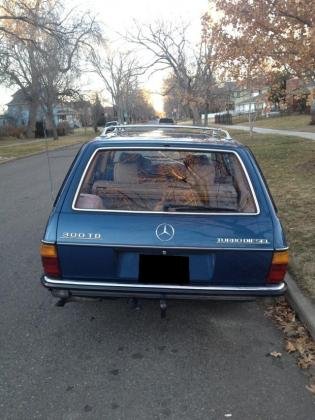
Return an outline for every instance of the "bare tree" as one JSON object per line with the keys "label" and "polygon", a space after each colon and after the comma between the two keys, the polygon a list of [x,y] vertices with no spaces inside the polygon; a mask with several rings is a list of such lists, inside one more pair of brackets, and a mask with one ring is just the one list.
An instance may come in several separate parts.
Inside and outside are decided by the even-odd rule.
{"label": "bare tree", "polygon": [[[2,35],[2,42],[0,48],[0,78],[9,85],[14,85],[20,88],[29,104],[29,118],[27,132],[28,137],[34,135],[37,111],[40,105],[47,116],[53,130],[54,138],[57,138],[57,132],[52,110],[60,98],[70,96],[75,92],[74,83],[80,72],[80,58],[84,49],[91,37],[99,35],[99,28],[94,18],[87,14],[76,16],[72,10],[71,20],[69,13],[64,17],[61,0],[48,1],[44,0],[37,0],[34,8],[24,7],[22,17],[33,22],[18,28],[13,26],[10,31]],[[40,22],[49,22],[53,19],[56,30],[56,36],[53,36],[53,29],[50,25],[50,31],[43,30]],[[22,5],[29,4],[25,1]],[[39,22],[38,26],[34,22]]]}
{"label": "bare tree", "polygon": [[81,73],[81,69],[80,64],[83,54],[86,50],[86,43],[92,38],[98,35],[98,29],[93,18],[85,22],[81,21],[80,30],[68,37],[64,36],[61,49],[60,41],[48,36],[43,47],[39,54],[38,67],[39,81],[41,88],[40,98],[42,107],[46,112],[48,122],[53,132],[53,137],[57,139],[57,132],[54,115],[54,107],[60,100],[79,97],[79,90],[77,87],[77,82]]}
{"label": "bare tree", "polygon": [[146,91],[139,89],[135,89],[128,97],[129,122],[144,122],[149,120],[153,118],[155,114],[155,110],[150,102],[149,96]]}
{"label": "bare tree", "polygon": [[24,40],[21,44],[11,39],[7,39],[1,44],[0,57],[0,79],[8,85],[18,87],[22,93],[24,101],[28,104],[29,110],[29,119],[27,123],[27,128],[26,133],[27,137],[34,137],[37,110],[39,106],[39,94],[38,73],[35,64],[35,50],[33,44],[27,44]]}
{"label": "bare tree", "polygon": [[181,96],[180,101],[187,104],[193,116],[194,123],[200,123],[200,105],[204,103],[207,96],[210,92],[213,81],[214,62],[214,51],[211,45],[202,41],[198,49],[193,48],[189,43],[187,33],[188,25],[182,24],[176,26],[168,22],[156,22],[155,24],[143,25],[136,24],[136,32],[127,34],[126,39],[130,42],[142,47],[149,51],[154,57],[153,62],[149,65],[159,65],[158,69],[171,69]]}
{"label": "bare tree", "polygon": [[163,90],[162,94],[164,98],[164,111],[166,115],[172,117],[177,120],[184,119],[190,119],[190,110],[187,104],[185,104],[181,97],[181,90],[177,83],[177,81],[173,73],[170,76],[163,80]]}
{"label": "bare tree", "polygon": [[43,35],[50,36],[61,40],[64,35],[68,35],[74,28],[69,29],[69,19],[73,13],[73,9],[65,13],[61,19],[56,20],[55,10],[58,5],[64,11],[64,6],[57,0],[37,0],[33,1],[29,0],[2,0],[0,7],[0,37],[9,36],[21,41],[38,42],[33,37],[34,30]]}
{"label": "bare tree", "polygon": [[92,123],[95,134],[96,132],[97,134],[98,128],[99,121],[103,118],[102,117],[104,118],[104,108],[101,103],[98,93],[96,93],[93,100],[92,109],[92,113],[91,118],[92,116]]}
{"label": "bare tree", "polygon": [[138,76],[144,73],[144,69],[140,67],[136,58],[129,52],[120,52],[114,53],[105,48],[100,51],[92,50],[91,59],[93,70],[100,78],[104,84],[105,90],[110,94],[112,101],[117,113],[118,119],[122,122],[130,116],[131,106],[131,97],[138,89]]}

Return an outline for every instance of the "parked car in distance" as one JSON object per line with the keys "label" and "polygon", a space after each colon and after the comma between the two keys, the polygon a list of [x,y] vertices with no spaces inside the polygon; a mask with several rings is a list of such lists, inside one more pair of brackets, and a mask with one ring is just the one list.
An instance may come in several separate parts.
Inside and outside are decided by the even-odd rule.
{"label": "parked car in distance", "polygon": [[247,147],[232,139],[226,131],[215,128],[176,126],[162,126],[157,130],[156,125],[116,126],[115,132],[101,136],[83,146],[74,161],[55,201],[41,245],[41,254],[44,272],[40,282],[63,302],[80,297],[122,297],[166,299],[171,298],[211,299],[215,298],[238,299],[261,296],[274,296],[283,294],[286,288],[284,280],[288,262],[288,248],[278,215],[264,178],[252,153]]}
{"label": "parked car in distance", "polygon": [[106,122],[105,125],[104,129],[102,133],[102,135],[108,133],[112,132],[116,129],[114,128],[119,125],[119,122],[117,121],[108,121],[110,122]]}
{"label": "parked car in distance", "polygon": [[115,126],[119,125],[119,122],[117,121],[110,121],[105,123],[105,127]]}
{"label": "parked car in distance", "polygon": [[174,119],[172,118],[168,118],[164,117],[159,119],[159,124],[175,124]]}

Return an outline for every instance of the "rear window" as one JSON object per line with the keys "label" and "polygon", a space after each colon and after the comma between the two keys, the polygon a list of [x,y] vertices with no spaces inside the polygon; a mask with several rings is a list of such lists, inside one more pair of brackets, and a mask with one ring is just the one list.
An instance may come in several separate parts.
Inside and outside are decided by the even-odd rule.
{"label": "rear window", "polygon": [[101,149],[95,153],[81,181],[74,200],[74,208],[81,210],[126,211],[141,212],[228,213],[257,213],[254,196],[246,174],[237,155],[233,152],[181,150],[151,150]]}

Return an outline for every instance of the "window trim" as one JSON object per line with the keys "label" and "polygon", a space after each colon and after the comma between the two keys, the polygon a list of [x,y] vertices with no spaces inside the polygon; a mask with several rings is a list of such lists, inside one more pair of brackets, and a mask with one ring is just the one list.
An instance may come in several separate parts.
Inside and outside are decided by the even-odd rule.
{"label": "window trim", "polygon": [[96,149],[91,156],[84,170],[74,196],[72,203],[72,210],[76,211],[94,213],[94,212],[107,213],[140,214],[149,214],[174,215],[197,215],[207,216],[211,215],[226,216],[256,216],[260,214],[260,207],[252,183],[245,166],[239,154],[235,151],[231,150],[207,148],[189,148],[167,147],[166,151],[186,151],[213,152],[230,153],[235,155],[239,162],[245,174],[256,208],[256,212],[243,213],[239,212],[178,212],[156,211],[132,210],[95,209],[83,209],[75,207],[76,202],[83,182],[86,174],[96,154],[101,151],[118,150],[163,150],[163,146],[156,146],[152,147],[148,146],[133,146],[129,147],[125,146],[119,146],[117,147],[100,147]]}

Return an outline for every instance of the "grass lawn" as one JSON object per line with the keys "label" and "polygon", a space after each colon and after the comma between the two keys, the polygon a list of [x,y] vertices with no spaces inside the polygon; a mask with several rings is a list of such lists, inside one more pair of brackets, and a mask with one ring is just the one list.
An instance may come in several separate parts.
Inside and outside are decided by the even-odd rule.
{"label": "grass lawn", "polygon": [[[315,132],[315,125],[309,125],[311,119],[311,115],[292,115],[290,116],[274,117],[270,118],[266,118],[262,120],[258,120],[255,122],[255,126],[265,128],[280,129],[296,131],[300,131]],[[247,122],[240,122],[239,125],[249,125],[247,119]]]}
{"label": "grass lawn", "polygon": [[[34,140],[28,139],[20,140],[22,139],[8,138],[0,138],[0,163],[15,158],[27,156],[44,151],[45,151],[46,147],[46,139],[38,139]],[[49,150],[53,150],[62,147],[85,142],[95,137],[94,131],[90,128],[86,129],[76,129],[74,133],[66,136],[59,137],[56,141],[51,138],[47,139],[47,146]]]}
{"label": "grass lawn", "polygon": [[278,135],[254,134],[252,141],[249,137],[249,133],[229,130],[233,137],[250,147],[254,153],[263,171],[279,211],[279,216],[284,226],[290,247],[290,260],[289,270],[302,288],[315,300],[315,259],[313,253],[315,249],[315,141]]}

